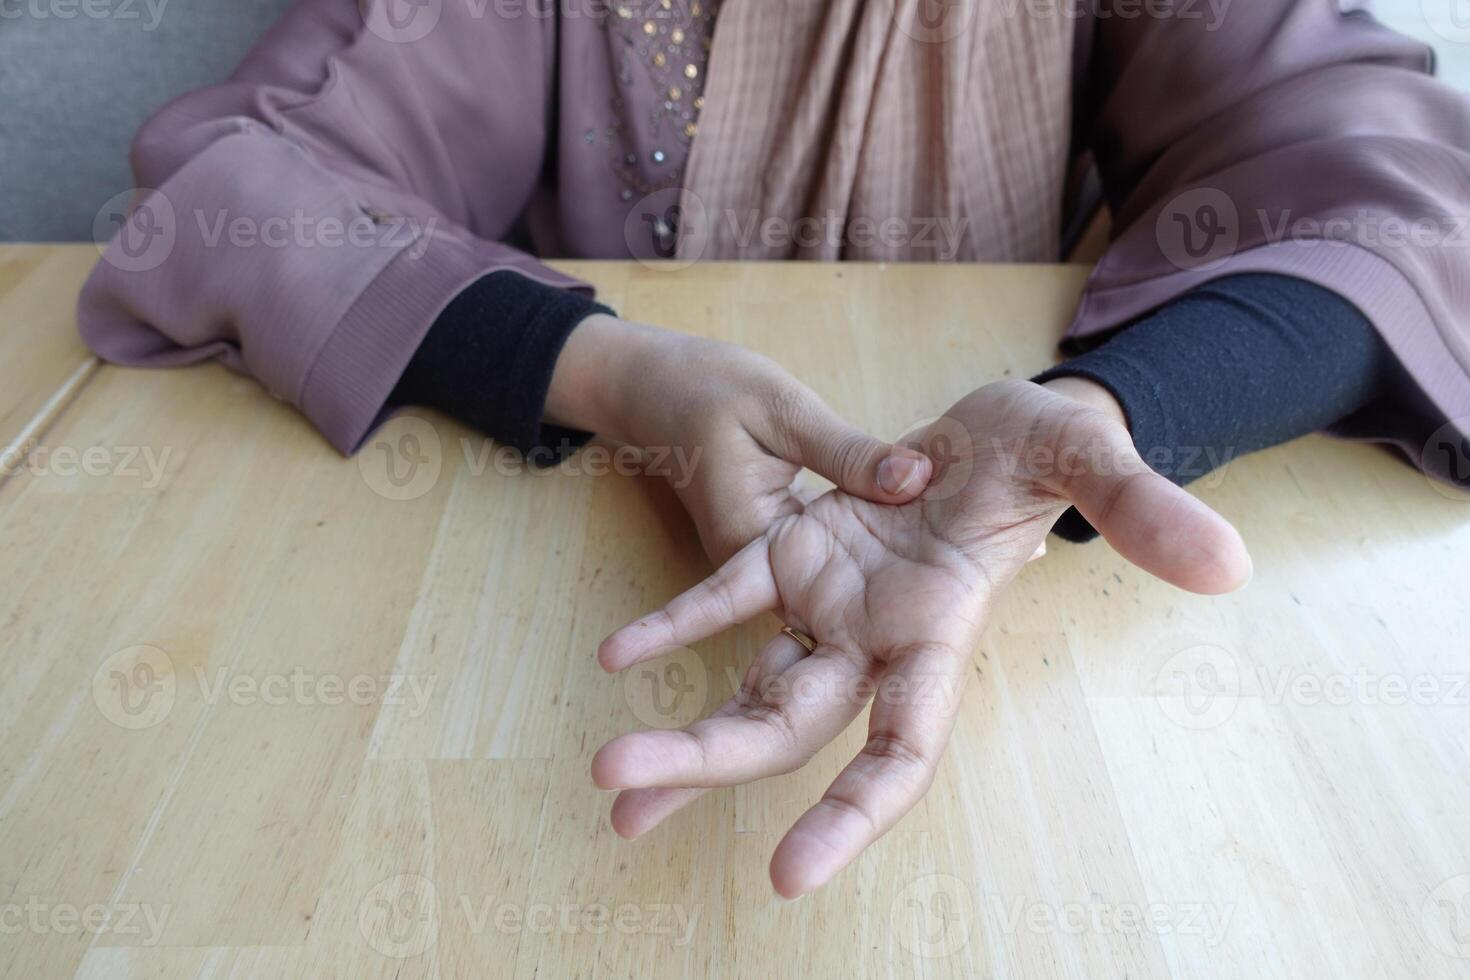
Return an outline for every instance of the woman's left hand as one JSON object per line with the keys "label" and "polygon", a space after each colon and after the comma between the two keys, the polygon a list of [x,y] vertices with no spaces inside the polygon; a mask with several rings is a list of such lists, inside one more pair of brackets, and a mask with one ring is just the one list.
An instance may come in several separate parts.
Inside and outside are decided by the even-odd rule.
{"label": "woman's left hand", "polygon": [[867,745],[782,840],[773,857],[770,873],[777,892],[793,898],[823,885],[900,819],[927,792],[954,724],[971,659],[997,594],[1020,571],[1068,504],[1075,504],[1125,557],[1174,584],[1203,593],[1230,591],[1249,579],[1250,564],[1240,537],[1224,519],[1142,464],[1122,423],[1076,400],[1027,382],[1004,382],[968,395],[922,435],[923,449],[940,465],[922,498],[903,506],[875,505],[836,490],[777,522],[703,583],[608,637],[598,652],[604,668],[617,671],[773,610],[818,642],[814,653],[783,633],[771,639],[750,669],[739,693],[712,716],[679,731],[650,731],[622,736],[601,747],[591,766],[598,787],[623,790],[613,807],[613,826],[624,837],[644,833],[708,787],[736,784],[795,770],[848,726],[872,699]]}
{"label": "woman's left hand", "polygon": [[933,464],[919,453],[878,440],[845,421],[814,392],[774,361],[741,347],[595,314],[575,329],[558,362],[547,407],[550,418],[655,452],[664,474],[693,519],[706,553],[718,565],[781,518],[799,512],[803,506],[796,480],[805,467],[855,496],[881,503],[902,503],[914,499],[927,483]]}

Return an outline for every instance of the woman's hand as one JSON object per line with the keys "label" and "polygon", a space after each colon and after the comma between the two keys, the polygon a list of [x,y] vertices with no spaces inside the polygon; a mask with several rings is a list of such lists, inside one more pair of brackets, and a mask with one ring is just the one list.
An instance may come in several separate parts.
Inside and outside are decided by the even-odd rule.
{"label": "woman's hand", "polygon": [[617,671],[772,610],[819,642],[813,654],[781,633],[757,657],[737,695],[712,716],[679,731],[652,731],[622,736],[601,747],[591,767],[598,786],[623,790],[613,807],[612,824],[625,837],[639,836],[709,787],[737,784],[796,769],[849,724],[872,699],[868,744],[778,845],[770,869],[776,891],[791,898],[820,887],[901,818],[929,788],[952,728],[970,663],[997,593],[1016,576],[1068,504],[1075,504],[1119,552],[1155,575],[1195,592],[1218,593],[1240,588],[1249,579],[1250,563],[1240,536],[1223,518],[1142,464],[1120,419],[1076,399],[1027,382],[1004,382],[974,391],[921,435],[921,445],[939,467],[921,499],[900,507],[875,505],[835,491],[777,522],[705,582],[606,638],[598,653],[604,668]]}
{"label": "woman's hand", "polygon": [[677,453],[681,466],[670,468],[669,481],[693,518],[705,550],[718,565],[781,518],[800,512],[802,504],[792,485],[805,466],[854,496],[882,503],[905,503],[921,493],[933,468],[920,453],[877,440],[846,423],[815,394],[773,361],[739,347],[597,315],[586,319],[572,334],[558,361],[547,403],[547,417],[554,422],[595,432],[627,444]]}

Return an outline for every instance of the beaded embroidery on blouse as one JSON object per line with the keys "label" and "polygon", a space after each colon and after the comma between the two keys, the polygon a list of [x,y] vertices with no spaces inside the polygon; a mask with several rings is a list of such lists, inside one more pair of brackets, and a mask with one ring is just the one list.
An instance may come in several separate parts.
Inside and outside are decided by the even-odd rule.
{"label": "beaded embroidery on blouse", "polygon": [[[616,41],[616,66],[621,89],[637,84],[651,86],[661,97],[653,102],[649,121],[653,144],[642,160],[625,129],[627,105],[620,93],[611,98],[612,119],[605,132],[614,171],[622,183],[621,200],[628,201],[679,185],[690,146],[697,131],[699,110],[703,107],[702,90],[717,7],[716,0],[614,0],[602,23]],[[590,145],[597,140],[596,131],[589,128],[583,136]]]}

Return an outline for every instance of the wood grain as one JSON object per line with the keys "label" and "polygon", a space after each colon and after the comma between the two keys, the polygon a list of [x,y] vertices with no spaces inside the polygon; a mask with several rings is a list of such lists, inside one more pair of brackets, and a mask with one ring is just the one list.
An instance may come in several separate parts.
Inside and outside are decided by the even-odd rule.
{"label": "wood grain", "polygon": [[90,245],[39,247],[0,244],[0,385],[0,483],[28,462],[27,455],[54,419],[97,369],[99,363],[83,346],[75,329],[75,297],[78,283],[97,260],[98,251]]}
{"label": "wood grain", "polygon": [[[771,848],[859,744],[862,721],[801,772],[704,798],[642,841],[619,841],[586,766],[606,737],[719,704],[773,625],[764,620],[622,679],[604,676],[591,657],[600,636],[706,573],[692,528],[664,483],[567,467],[533,475],[460,426],[427,412],[394,419],[355,460],[338,458],[298,415],[247,380],[210,365],[167,373],[104,368],[45,430],[46,447],[102,447],[108,464],[95,473],[23,466],[0,490],[0,645],[0,974],[13,977],[1238,977],[1452,977],[1470,974],[1470,655],[1465,648],[1470,509],[1377,450],[1312,438],[1232,463],[1197,490],[1243,529],[1258,569],[1249,590],[1216,600],[1183,595],[1132,569],[1102,546],[1055,546],[1004,597],[975,663],[962,717],[936,785],[918,809],[828,888],[791,905],[777,900],[765,879]],[[783,361],[855,421],[891,438],[932,416],[979,383],[1042,369],[1086,275],[1082,267],[702,266],[680,272],[616,264],[568,264],[628,316],[735,340]],[[72,250],[8,249],[1,267],[4,329],[66,328],[84,264]],[[79,352],[46,332],[34,370],[6,359],[9,376],[36,380],[18,406],[46,403]]]}

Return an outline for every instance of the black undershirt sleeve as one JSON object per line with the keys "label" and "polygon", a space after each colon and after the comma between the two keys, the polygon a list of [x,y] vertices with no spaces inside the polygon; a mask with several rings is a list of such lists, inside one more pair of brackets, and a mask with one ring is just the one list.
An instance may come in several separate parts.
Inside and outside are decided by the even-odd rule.
{"label": "black undershirt sleeve", "polygon": [[[1109,388],[1124,410],[1136,448],[1152,468],[1182,486],[1242,455],[1279,444],[1337,423],[1375,401],[1394,360],[1376,330],[1357,308],[1333,292],[1303,280],[1275,274],[1247,274],[1216,280],[1192,291],[1114,335],[1106,343],[1035,378],[1038,383],[1066,376],[1087,378]],[[1072,508],[1053,530],[1067,541],[1089,541],[1097,532]]]}
{"label": "black undershirt sleeve", "polygon": [[590,314],[613,312],[582,294],[540,283],[516,272],[504,271],[488,274],[464,289],[438,316],[389,398],[390,406],[420,405],[438,410],[505,444],[515,447],[536,462],[552,462],[581,446],[591,434],[544,423],[545,404],[557,358],[574,328]]}
{"label": "black undershirt sleeve", "polygon": [[[1089,378],[1110,390],[1124,409],[1137,450],[1152,467],[1181,486],[1240,456],[1330,426],[1374,402],[1394,361],[1374,328],[1354,306],[1327,289],[1295,278],[1271,274],[1247,274],[1221,279],[1200,287],[1114,334],[1106,343],[1033,379],[1038,382],[1066,376]],[[589,314],[611,310],[580,294],[539,283],[516,272],[496,272],[469,285],[438,317],[391,396],[390,406],[421,405],[437,409],[484,433],[543,460],[559,458],[582,444],[590,434],[545,424],[542,414],[557,358],[570,332]],[[1058,535],[1073,542],[1092,539],[1096,531],[1073,509],[1054,528]]]}

